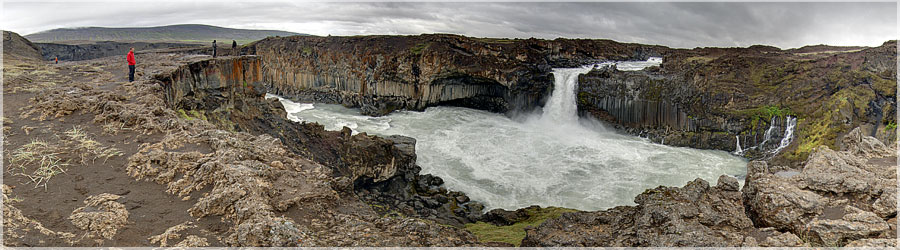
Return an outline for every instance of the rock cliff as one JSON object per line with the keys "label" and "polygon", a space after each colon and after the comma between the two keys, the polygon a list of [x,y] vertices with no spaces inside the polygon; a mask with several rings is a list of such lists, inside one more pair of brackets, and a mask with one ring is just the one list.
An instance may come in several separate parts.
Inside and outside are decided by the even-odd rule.
{"label": "rock cliff", "polygon": [[409,216],[415,216],[457,225],[473,221],[481,213],[482,205],[467,198],[464,194],[439,188],[442,183],[440,178],[428,175],[419,175],[420,167],[415,164],[415,139],[401,136],[381,137],[367,135],[363,133],[352,135],[347,127],[342,131],[326,131],[323,126],[313,123],[298,123],[288,120],[281,102],[264,99],[266,89],[261,58],[257,55],[198,61],[179,67],[170,73],[158,75],[157,79],[164,83],[167,105],[187,118],[197,118],[207,120],[222,129],[274,136],[294,153],[331,168],[334,172],[338,189],[356,193],[363,199],[383,207],[382,212],[397,211]]}
{"label": "rock cliff", "polygon": [[619,43],[608,40],[573,40],[569,39],[539,40],[473,38],[455,35],[433,34],[416,36],[386,36],[330,37],[298,36],[263,39],[247,46],[248,53],[261,56],[264,66],[263,72],[270,92],[297,100],[340,104],[360,108],[364,114],[383,115],[397,109],[422,110],[428,106],[455,105],[500,112],[523,112],[541,106],[552,89],[553,79],[550,73],[553,67],[574,66],[602,60],[644,59],[650,55],[658,56],[669,50],[665,47]]}
{"label": "rock cliff", "polygon": [[897,230],[896,146],[887,147],[875,138],[865,135],[857,127],[842,138],[843,150],[835,151],[822,145],[814,151],[809,160],[800,170],[780,165],[770,165],[763,161],[752,161],[748,167],[748,176],[742,190],[736,178],[721,176],[713,188],[705,180],[697,179],[680,188],[662,187],[647,190],[635,198],[636,206],[622,206],[602,211],[566,213],[557,218],[549,219],[536,228],[527,229],[522,246],[605,246],[628,247],[643,246],[664,247],[687,246],[727,247],[786,246],[896,246]]}
{"label": "rock cliff", "polygon": [[[806,158],[812,150],[821,145],[836,149],[841,145],[836,139],[859,125],[865,134],[876,137],[886,143],[896,140],[896,41],[889,41],[878,47],[868,48],[819,47],[803,49],[788,50],[759,46],[744,48],[707,48],[677,51],[667,54],[662,65],[635,72],[626,72],[608,68],[594,70],[580,77],[577,91],[579,114],[610,122],[631,133],[647,137],[654,141],[677,146],[734,151],[741,145],[739,154],[753,159],[768,158],[778,153],[777,161],[798,164]],[[789,135],[785,129],[796,125]],[[792,136],[783,142],[786,135]]]}
{"label": "rock cliff", "polygon": [[176,43],[154,42],[156,43],[146,42],[123,42],[101,41],[93,43],[73,44],[43,43],[36,43],[37,46],[41,48],[42,56],[45,60],[54,60],[57,56],[60,61],[72,61],[87,60],[111,56],[123,56],[128,53],[130,48],[135,48],[137,54],[144,51],[151,50],[175,48],[197,48],[202,46],[198,44]]}

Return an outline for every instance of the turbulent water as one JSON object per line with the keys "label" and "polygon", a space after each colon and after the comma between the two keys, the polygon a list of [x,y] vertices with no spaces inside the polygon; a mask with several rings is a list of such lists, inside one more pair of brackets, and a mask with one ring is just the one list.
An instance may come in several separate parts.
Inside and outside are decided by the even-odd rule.
{"label": "turbulent water", "polygon": [[[443,178],[448,189],[464,192],[474,200],[483,202],[488,209],[496,208],[515,209],[531,205],[558,206],[587,210],[598,210],[620,205],[632,205],[634,196],[646,190],[660,185],[680,186],[696,178],[704,178],[714,184],[719,175],[743,176],[747,162],[726,152],[673,147],[652,143],[642,138],[618,134],[608,130],[600,123],[578,118],[575,111],[574,89],[577,75],[588,71],[590,67],[573,69],[555,69],[556,87],[543,113],[515,119],[489,112],[457,107],[432,107],[422,112],[402,111],[381,117],[371,117],[360,115],[358,110],[345,108],[338,105],[314,104],[299,104],[280,98],[292,120],[317,122],[332,130],[340,130],[344,125],[358,132],[383,135],[399,134],[416,138],[418,161],[423,173],[430,173]],[[617,66],[620,70],[637,70],[660,62],[651,60],[639,62],[619,62]]]}

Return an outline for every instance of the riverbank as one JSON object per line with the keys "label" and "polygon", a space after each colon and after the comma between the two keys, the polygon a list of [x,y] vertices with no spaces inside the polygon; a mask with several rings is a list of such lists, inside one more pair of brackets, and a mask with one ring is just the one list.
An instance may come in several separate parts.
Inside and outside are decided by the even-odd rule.
{"label": "riverbank", "polygon": [[863,245],[896,246],[896,197],[895,174],[896,150],[858,132],[842,138],[843,152],[819,147],[801,169],[759,162],[750,163],[748,184],[740,191],[734,178],[720,177],[715,187],[700,179],[680,188],[658,187],[636,197],[637,206],[624,206],[596,212],[573,212],[531,208],[522,212],[491,211],[482,215],[481,207],[462,193],[445,190],[439,177],[418,174],[414,139],[402,137],[385,138],[348,131],[327,131],[320,125],[291,123],[278,100],[265,100],[264,65],[255,64],[256,56],[213,59],[203,56],[169,53],[145,54],[140,60],[138,80],[128,84],[119,57],[50,65],[24,55],[9,56],[4,49],[4,175],[4,244],[11,246],[478,246],[513,244],[516,240],[479,238],[484,234],[525,230],[523,245],[650,246],[753,246],[844,246]]}

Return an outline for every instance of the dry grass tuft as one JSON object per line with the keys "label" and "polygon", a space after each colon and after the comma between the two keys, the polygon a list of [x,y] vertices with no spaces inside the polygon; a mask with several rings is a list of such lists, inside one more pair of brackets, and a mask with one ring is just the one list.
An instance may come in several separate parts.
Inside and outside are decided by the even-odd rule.
{"label": "dry grass tuft", "polygon": [[151,244],[160,244],[160,247],[168,247],[168,240],[181,238],[181,234],[179,232],[183,231],[187,229],[196,227],[192,222],[188,221],[169,228],[163,233],[159,235],[149,237],[148,239]]}
{"label": "dry grass tuft", "polygon": [[89,137],[84,129],[78,126],[73,126],[73,128],[64,132],[73,145],[74,150],[81,158],[81,163],[84,164],[89,160],[93,163],[100,158],[104,159],[104,163],[111,157],[124,155],[121,151],[113,147],[107,147],[94,140]]}
{"label": "dry grass tuft", "polygon": [[[21,172],[14,174],[24,176],[30,179],[29,183],[35,183],[35,188],[42,187],[47,188],[48,181],[58,174],[65,173],[65,167],[69,165],[57,156],[59,151],[58,146],[50,144],[43,140],[35,138],[35,139],[12,152],[9,159],[10,165],[7,169],[16,168]],[[37,163],[36,168],[29,173],[28,168],[26,168],[33,163]]]}

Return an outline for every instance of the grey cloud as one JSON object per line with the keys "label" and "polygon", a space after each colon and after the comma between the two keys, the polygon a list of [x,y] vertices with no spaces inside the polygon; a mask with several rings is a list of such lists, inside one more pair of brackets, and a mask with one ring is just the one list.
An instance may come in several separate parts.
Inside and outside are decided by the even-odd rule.
{"label": "grey cloud", "polygon": [[857,45],[875,46],[897,37],[897,20],[896,3],[607,3],[333,3],[245,3],[156,3],[6,3],[2,20],[8,29],[26,34],[53,28],[83,26],[149,26],[188,23],[201,23],[228,27],[278,29],[322,35],[453,33],[480,37],[555,38],[559,37],[612,39],[617,41],[657,44],[675,47],[772,45],[787,48],[812,44]]}

